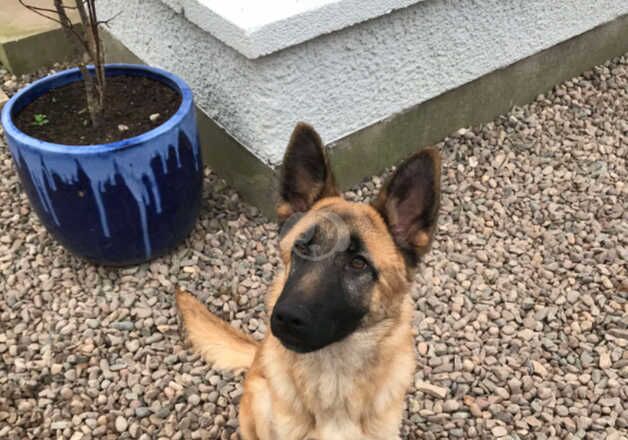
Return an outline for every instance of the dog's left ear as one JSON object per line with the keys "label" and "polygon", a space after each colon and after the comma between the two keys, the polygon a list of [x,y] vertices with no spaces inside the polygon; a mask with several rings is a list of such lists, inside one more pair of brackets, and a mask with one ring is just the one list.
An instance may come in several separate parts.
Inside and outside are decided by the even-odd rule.
{"label": "dog's left ear", "polygon": [[437,220],[440,201],[441,158],[437,149],[427,148],[415,154],[400,165],[396,171],[383,187],[373,204],[383,217],[396,243],[406,255],[411,256],[411,261],[416,262],[418,258],[429,250]]}
{"label": "dog's left ear", "polygon": [[283,161],[280,183],[280,199],[277,209],[278,220],[283,221],[293,214],[309,210],[315,202],[322,198],[338,195],[333,175],[328,162],[320,136],[310,125],[298,122],[291,136]]}

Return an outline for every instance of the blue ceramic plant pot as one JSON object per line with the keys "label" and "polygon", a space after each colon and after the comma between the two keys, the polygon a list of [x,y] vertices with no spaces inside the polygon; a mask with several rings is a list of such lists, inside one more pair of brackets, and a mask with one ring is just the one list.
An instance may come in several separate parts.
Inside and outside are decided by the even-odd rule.
{"label": "blue ceramic plant pot", "polygon": [[181,79],[160,69],[139,65],[112,64],[106,67],[106,76],[126,75],[147,77],[161,82],[179,93],[182,99],[178,111],[161,125],[141,135],[113,143],[87,146],[71,146],[45,142],[26,135],[14,125],[13,118],[27,105],[50,90],[81,80],[79,69],[67,70],[37,81],[16,94],[3,108],[1,120],[9,147],[23,186],[32,206],[47,229],[62,245],[75,254],[93,262],[106,265],[126,265],[140,263],[162,255],[173,248],[185,238],[193,227],[199,212],[202,182],[202,162],[191,90]]}

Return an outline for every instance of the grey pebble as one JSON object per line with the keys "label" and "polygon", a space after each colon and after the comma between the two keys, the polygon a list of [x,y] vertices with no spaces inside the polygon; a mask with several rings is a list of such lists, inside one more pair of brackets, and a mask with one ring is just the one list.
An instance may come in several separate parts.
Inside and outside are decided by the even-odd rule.
{"label": "grey pebble", "polygon": [[148,407],[144,407],[140,406],[140,407],[135,408],[135,416],[139,418],[142,418],[146,417],[151,414],[152,411]]}
{"label": "grey pebble", "polygon": [[115,322],[111,324],[111,327],[122,331],[128,331],[133,330],[134,326],[133,322],[129,321],[118,321],[120,322]]}

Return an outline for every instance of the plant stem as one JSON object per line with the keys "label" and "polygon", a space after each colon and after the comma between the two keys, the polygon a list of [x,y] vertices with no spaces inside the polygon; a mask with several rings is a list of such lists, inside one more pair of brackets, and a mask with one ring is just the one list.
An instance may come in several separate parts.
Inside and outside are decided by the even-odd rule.
{"label": "plant stem", "polygon": [[[104,52],[99,32],[100,21],[98,21],[95,0],[73,0],[76,6],[65,5],[63,0],[53,0],[54,9],[27,4],[25,0],[18,0],[24,7],[37,14],[61,24],[74,53],[74,57],[79,59],[78,66],[84,82],[86,95],[87,106],[93,126],[98,127],[102,124],[104,117],[105,94],[106,80]],[[78,31],[67,14],[66,9],[77,10],[83,28]],[[88,67],[91,63],[94,67],[94,74],[90,73]],[[49,15],[56,13],[57,17]]]}
{"label": "plant stem", "polygon": [[95,75],[93,78],[84,64],[81,70],[84,79],[86,90],[88,107],[93,126],[98,127],[102,124],[104,105],[104,89],[105,85],[104,64],[102,54],[101,42],[99,36],[94,0],[75,0],[78,13],[83,24],[87,50],[84,59],[86,63],[90,62],[94,65]]}

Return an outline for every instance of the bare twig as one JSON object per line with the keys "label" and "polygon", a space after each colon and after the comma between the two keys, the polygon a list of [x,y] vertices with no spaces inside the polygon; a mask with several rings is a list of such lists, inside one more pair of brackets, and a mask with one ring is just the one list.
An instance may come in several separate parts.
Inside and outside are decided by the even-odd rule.
{"label": "bare twig", "polygon": [[[39,6],[32,5],[27,3],[23,0],[18,0],[19,3],[26,8],[32,11],[37,11],[46,12],[57,13],[57,9],[46,8]],[[64,5],[60,6],[64,9],[67,9],[72,10],[77,8],[73,6]]]}
{"label": "bare twig", "polygon": [[82,45],[83,43],[82,37],[79,32],[75,29],[73,24],[71,20],[68,16],[65,10],[67,8],[63,5],[62,0],[54,0],[55,11],[59,20],[52,20],[59,23],[64,31],[69,42],[72,46],[73,52],[76,58],[80,52],[80,48],[78,45]]}
{"label": "bare twig", "polygon": [[[74,5],[64,4],[64,0],[53,0],[54,9],[29,4],[26,0],[18,0],[20,4],[32,12],[61,25],[72,46],[76,58],[80,59],[78,66],[83,78],[86,92],[87,107],[94,127],[98,127],[102,123],[104,107],[105,85],[106,81],[104,53],[98,27],[102,24],[108,24],[115,16],[105,21],[98,21],[95,4],[95,0],[74,0]],[[82,26],[77,28],[67,14],[68,9],[78,13]],[[94,67],[94,73],[91,73],[88,67],[91,63]]]}
{"label": "bare twig", "polygon": [[50,9],[44,8],[36,7],[32,5],[25,3],[24,0],[18,0],[21,5],[33,12],[47,19],[63,25],[61,19],[56,18],[52,16],[48,16],[42,12],[48,12],[52,13],[57,14],[57,10]]}
{"label": "bare twig", "polygon": [[103,25],[108,26],[110,22],[114,20],[116,18],[121,14],[121,11],[108,19],[104,20],[100,20],[98,21],[98,25]]}

